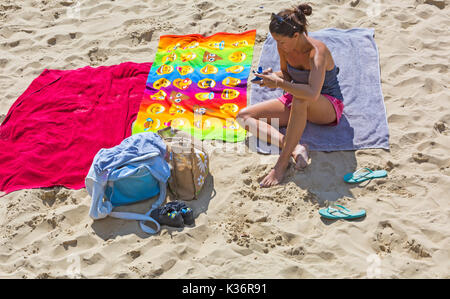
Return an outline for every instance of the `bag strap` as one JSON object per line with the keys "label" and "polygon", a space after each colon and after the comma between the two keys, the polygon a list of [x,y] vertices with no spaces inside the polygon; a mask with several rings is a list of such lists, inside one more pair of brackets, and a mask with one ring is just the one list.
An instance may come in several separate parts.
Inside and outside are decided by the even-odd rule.
{"label": "bag strap", "polygon": [[192,145],[191,150],[191,155],[190,159],[191,165],[191,170],[192,176],[191,174],[194,191],[194,198],[197,199],[197,185],[195,179],[194,169],[195,165],[195,154],[196,156],[194,145]]}
{"label": "bag strap", "polygon": [[[155,234],[160,231],[160,226],[158,222],[151,217],[146,214],[131,213],[125,212],[112,212],[108,215],[115,218],[131,220],[138,220],[141,228],[143,231],[149,234]],[[156,230],[148,226],[143,224],[144,223],[148,221],[152,222],[156,225]]]}
{"label": "bag strap", "polygon": [[178,196],[176,192],[177,186],[177,181],[175,173],[176,169],[177,166],[175,157],[174,156],[172,146],[171,144],[166,142],[167,150],[167,151],[169,154],[169,158],[170,162],[168,162],[171,169],[171,177],[169,178],[170,182],[169,186],[168,186],[171,191],[176,198]]}
{"label": "bag strap", "polygon": [[[165,201],[166,195],[166,183],[159,181],[160,191],[159,197],[153,204],[150,209],[146,214],[142,214],[126,212],[110,212],[109,216],[116,218],[131,220],[138,220],[140,226],[143,231],[149,234],[155,234],[160,231],[160,224],[154,219],[150,216],[151,212],[160,206]],[[156,230],[144,224],[148,221],[152,222],[156,225]]]}
{"label": "bag strap", "polygon": [[160,230],[160,226],[158,222],[151,217],[150,218],[150,213],[154,210],[161,206],[164,201],[165,201],[167,192],[167,186],[165,182],[159,181],[160,187],[160,194],[158,199],[152,206],[149,211],[145,214],[150,220],[151,221],[155,223],[157,227],[157,230],[155,231],[149,227],[145,225],[146,220],[141,220],[139,223],[141,227],[142,230],[150,234],[152,234],[156,233]]}

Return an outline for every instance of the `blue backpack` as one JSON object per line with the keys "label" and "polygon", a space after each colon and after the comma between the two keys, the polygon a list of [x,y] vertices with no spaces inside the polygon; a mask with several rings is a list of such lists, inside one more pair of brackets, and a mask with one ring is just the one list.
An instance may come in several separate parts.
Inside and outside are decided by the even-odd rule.
{"label": "blue backpack", "polygon": [[[157,233],[160,229],[159,223],[150,216],[151,211],[157,208],[165,201],[167,184],[170,174],[169,164],[165,161],[166,145],[158,134],[151,132],[145,132],[128,137],[115,147],[100,150],[95,157],[85,181],[87,190],[92,198],[92,202],[89,214],[94,219],[100,219],[110,216],[123,219],[138,220],[143,231],[152,234]],[[160,194],[147,213],[143,214],[113,211],[114,207],[135,203],[154,197]],[[156,225],[156,230],[144,224],[148,220]]]}

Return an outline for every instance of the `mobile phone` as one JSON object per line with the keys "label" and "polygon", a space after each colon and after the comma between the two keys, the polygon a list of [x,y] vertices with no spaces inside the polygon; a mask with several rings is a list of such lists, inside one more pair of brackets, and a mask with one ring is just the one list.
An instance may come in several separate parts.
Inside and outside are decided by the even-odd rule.
{"label": "mobile phone", "polygon": [[[257,76],[250,81],[252,82],[257,82],[262,80],[262,78]],[[253,70],[252,72],[255,74],[259,74],[262,73],[262,67],[259,67],[257,72]]]}

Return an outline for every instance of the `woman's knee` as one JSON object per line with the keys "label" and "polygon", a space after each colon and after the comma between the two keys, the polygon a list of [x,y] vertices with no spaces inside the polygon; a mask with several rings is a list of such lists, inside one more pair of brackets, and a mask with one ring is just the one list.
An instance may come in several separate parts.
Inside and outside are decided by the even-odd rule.
{"label": "woman's knee", "polygon": [[254,116],[250,108],[249,107],[245,107],[238,112],[236,116],[236,120],[240,120],[244,121],[251,117],[255,117]]}
{"label": "woman's knee", "polygon": [[298,106],[308,106],[308,103],[311,101],[307,100],[308,99],[294,97],[292,101],[292,104],[296,103],[295,104]]}

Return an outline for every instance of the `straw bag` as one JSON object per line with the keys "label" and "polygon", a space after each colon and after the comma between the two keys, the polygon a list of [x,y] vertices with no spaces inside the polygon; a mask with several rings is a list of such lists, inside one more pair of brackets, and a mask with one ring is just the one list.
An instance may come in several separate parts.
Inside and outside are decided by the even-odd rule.
{"label": "straw bag", "polygon": [[183,131],[168,127],[158,131],[158,133],[163,139],[167,147],[167,151],[168,155],[167,160],[171,169],[171,175],[168,181],[168,185],[170,190],[177,200],[182,200],[186,201],[198,199],[198,196],[205,182],[206,177],[209,173],[209,158],[207,153],[195,139],[192,135]]}

